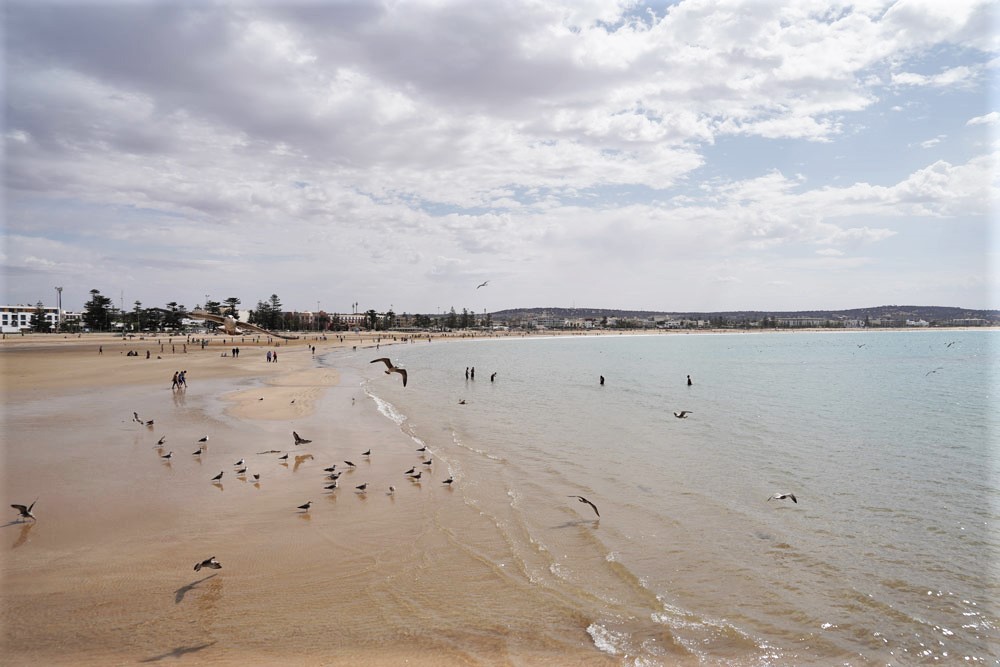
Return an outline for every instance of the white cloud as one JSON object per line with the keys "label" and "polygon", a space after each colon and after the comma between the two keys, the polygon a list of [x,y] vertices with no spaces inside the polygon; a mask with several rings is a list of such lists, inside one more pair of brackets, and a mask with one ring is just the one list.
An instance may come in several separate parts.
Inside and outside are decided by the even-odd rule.
{"label": "white cloud", "polygon": [[965,123],[969,126],[978,125],[995,125],[1000,123],[1000,112],[994,111],[984,115],[972,118]]}

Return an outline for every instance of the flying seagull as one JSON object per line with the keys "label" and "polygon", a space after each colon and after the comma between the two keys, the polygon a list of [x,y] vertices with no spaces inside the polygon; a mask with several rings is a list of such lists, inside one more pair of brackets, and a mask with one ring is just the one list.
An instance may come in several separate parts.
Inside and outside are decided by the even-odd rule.
{"label": "flying seagull", "polygon": [[482,287],[487,286],[490,281],[488,280],[487,280],[482,283],[478,285],[476,289],[478,289]]}
{"label": "flying seagull", "polygon": [[385,372],[387,374],[394,372],[399,373],[402,378],[403,386],[405,387],[407,383],[407,372],[405,369],[394,366],[389,358],[379,358],[372,361],[369,363],[384,362],[387,368]]}
{"label": "flying seagull", "polygon": [[19,511],[20,514],[19,519],[23,521],[29,518],[36,521],[36,517],[32,513],[32,509],[34,505],[37,501],[37,498],[32,504],[26,507],[26,506],[18,504],[12,504],[11,507]]}
{"label": "flying seagull", "polygon": [[767,499],[768,501],[773,500],[779,500],[790,499],[797,504],[797,500],[794,494],[790,493],[775,493]]}
{"label": "flying seagull", "polygon": [[203,568],[220,569],[222,568],[221,564],[213,556],[209,558],[202,561],[194,566],[194,571],[199,571]]}
{"label": "flying seagull", "polygon": [[567,497],[578,498],[579,502],[587,504],[591,506],[597,516],[600,517],[598,509],[592,502],[581,496],[571,495]]}
{"label": "flying seagull", "polygon": [[673,412],[674,416],[678,418],[687,418],[688,415],[693,413],[690,411],[683,410],[679,412]]}
{"label": "flying seagull", "polygon": [[303,438],[296,433],[298,432],[293,431],[293,434],[295,445],[299,445],[311,443],[313,440]]}

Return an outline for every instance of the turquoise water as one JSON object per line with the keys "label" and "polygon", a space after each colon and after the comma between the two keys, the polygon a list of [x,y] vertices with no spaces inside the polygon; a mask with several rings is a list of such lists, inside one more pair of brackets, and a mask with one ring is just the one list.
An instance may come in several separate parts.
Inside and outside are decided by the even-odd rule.
{"label": "turquoise water", "polygon": [[[571,337],[404,344],[381,349],[411,374],[407,388],[359,355],[334,356],[329,363],[364,368],[366,391],[402,429],[430,447],[455,477],[467,503],[487,513],[528,581],[574,600],[590,620],[587,630],[596,648],[632,664],[671,664],[680,655],[705,664],[998,664],[1000,472],[997,333],[988,331],[915,331],[911,332],[703,334]],[[600,507],[599,522],[591,509],[567,495],[583,495]],[[766,500],[774,492],[794,492],[799,502]],[[468,534],[469,549],[490,535]],[[465,380],[465,367],[476,367],[475,380]],[[686,420],[672,416],[679,409],[692,412]]]}

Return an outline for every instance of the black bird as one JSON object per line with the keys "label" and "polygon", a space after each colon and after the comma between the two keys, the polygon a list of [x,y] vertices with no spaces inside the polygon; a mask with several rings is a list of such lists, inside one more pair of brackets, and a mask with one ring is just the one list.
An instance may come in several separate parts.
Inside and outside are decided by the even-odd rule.
{"label": "black bird", "polygon": [[591,506],[597,516],[600,517],[598,509],[592,502],[581,496],[571,495],[567,497],[578,498],[579,502],[587,504]]}
{"label": "black bird", "polygon": [[289,455],[287,453],[280,457],[279,456],[279,460],[287,460]]}
{"label": "black bird", "polygon": [[32,509],[34,505],[37,501],[37,499],[30,504],[32,505],[26,506],[18,504],[12,504],[11,507],[19,511],[19,520],[25,520],[29,518],[36,521],[36,517],[32,513]]}
{"label": "black bird", "polygon": [[163,436],[158,440],[157,445],[158,446],[162,446],[164,443],[167,437]]}
{"label": "black bird", "polygon": [[161,456],[161,458],[165,459],[169,459],[172,458],[172,451],[171,451],[166,454]]}
{"label": "black bird", "polygon": [[331,484],[324,487],[324,489],[329,490],[334,490],[338,488],[338,484],[335,482]]}
{"label": "black bird", "polygon": [[363,483],[363,484],[356,486],[355,488],[359,491],[363,493],[366,491],[368,485],[367,483]]}
{"label": "black bird", "polygon": [[453,477],[449,476],[449,478],[443,481],[442,484],[445,484],[450,485],[454,482]]}
{"label": "black bird", "polygon": [[683,410],[679,412],[673,412],[674,416],[678,418],[687,418],[688,415],[693,413],[691,411]]}
{"label": "black bird", "polygon": [[324,469],[325,472],[334,472],[336,468],[336,464],[335,464],[330,467]]}
{"label": "black bird", "polygon": [[133,421],[135,422],[142,423],[142,421],[139,417],[137,413],[134,410],[133,415]]}
{"label": "black bird", "polygon": [[478,285],[476,289],[478,289],[482,287],[487,286],[490,281],[488,280],[487,280],[482,283]]}
{"label": "black bird", "polygon": [[252,476],[255,481],[259,481],[260,477],[260,474],[253,474]]}
{"label": "black bird", "polygon": [[402,378],[403,386],[405,387],[407,383],[407,372],[405,369],[394,366],[389,358],[381,358],[370,361],[370,363],[384,362],[387,367],[386,374],[389,374],[394,372],[400,374]]}
{"label": "black bird", "polygon": [[370,456],[371,452],[371,449],[369,449],[362,453],[363,456]]}
{"label": "black bird", "polygon": [[208,441],[209,440],[209,436],[207,435],[205,436],[204,436],[197,441],[200,443],[204,443]]}
{"label": "black bird", "polygon": [[247,468],[245,467],[236,471],[236,474],[239,475],[245,475],[247,471]]}
{"label": "black bird", "polygon": [[427,466],[431,466],[432,464],[432,459],[428,459],[428,460],[422,462],[423,465]]}
{"label": "black bird", "polygon": [[242,458],[240,460],[233,464],[235,468],[243,465],[245,464],[245,460],[246,459]]}
{"label": "black bird", "polygon": [[224,474],[224,471],[221,471],[218,475],[214,476],[211,480],[212,482],[216,482],[220,481]]}
{"label": "black bird", "polygon": [[797,500],[794,494],[790,493],[775,493],[767,499],[768,501],[773,500],[779,500],[790,499],[797,504]]}
{"label": "black bird", "polygon": [[341,473],[332,473],[327,476],[326,479],[335,481],[338,480],[341,475]]}
{"label": "black bird", "polygon": [[202,455],[203,451],[203,448],[199,448],[199,449],[191,454],[194,456],[198,456]]}
{"label": "black bird", "polygon": [[410,475],[415,473],[415,467],[411,467],[411,468],[403,474],[407,475]]}
{"label": "black bird", "polygon": [[388,488],[387,496],[388,495],[393,495],[395,491],[395,487],[391,485]]}
{"label": "black bird", "polygon": [[343,462],[347,465],[351,467],[356,467],[354,463],[350,461],[346,460]]}
{"label": "black bird", "polygon": [[199,571],[203,568],[220,569],[222,568],[221,564],[213,556],[209,558],[202,561],[194,566],[194,571]]}
{"label": "black bird", "polygon": [[422,446],[422,447],[415,450],[418,452],[424,452],[428,449],[427,448],[426,446]]}
{"label": "black bird", "polygon": [[303,505],[299,506],[298,505],[298,509],[305,511],[309,511],[312,501],[309,501]]}
{"label": "black bird", "polygon": [[418,472],[417,473],[410,475],[410,479],[413,480],[419,480],[421,477],[422,473]]}
{"label": "black bird", "polygon": [[311,443],[313,440],[301,438],[297,432],[293,431],[294,443],[295,445],[299,445]]}
{"label": "black bird", "polygon": [[152,427],[154,424],[154,420],[149,420],[145,422],[145,425],[148,427]]}

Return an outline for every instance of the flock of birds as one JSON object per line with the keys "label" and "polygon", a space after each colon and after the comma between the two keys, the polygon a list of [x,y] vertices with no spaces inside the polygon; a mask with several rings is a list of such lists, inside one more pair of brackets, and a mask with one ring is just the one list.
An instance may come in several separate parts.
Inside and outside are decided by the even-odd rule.
{"label": "flock of birds", "polygon": [[[323,490],[328,493],[334,493],[339,487],[339,480],[344,470],[337,471],[338,463],[323,469],[326,474]],[[369,363],[383,363],[386,367],[385,374],[397,373],[401,378],[403,386],[407,386],[408,376],[406,369],[397,366],[387,357],[374,359]],[[434,460],[429,456],[418,465],[426,467],[420,471],[414,465],[403,473],[405,478],[415,483],[420,483],[424,469],[430,469]],[[18,521],[37,520],[32,511],[38,498],[31,505],[11,504],[12,508],[19,512]],[[233,464],[237,478],[245,480],[249,470],[244,457]],[[203,568],[220,569],[221,565],[214,556],[197,563],[194,568],[197,572]],[[191,456],[200,457],[207,453],[209,436],[205,435],[197,441],[198,448]],[[797,498],[793,493],[776,492],[766,500],[789,500],[797,504]],[[132,421],[152,430],[155,423],[154,419],[144,420],[134,411]],[[569,495],[592,508],[599,521],[600,513],[595,504],[583,496]],[[312,443],[311,439],[304,438],[292,430],[294,446],[300,446]],[[210,479],[211,484],[220,485],[226,471],[222,470]],[[693,413],[689,410],[673,411],[675,418],[685,419]],[[313,504],[311,500],[295,508],[304,513],[309,512]],[[355,486],[355,493],[367,494],[368,482]],[[305,460],[314,458],[310,453],[303,456],[296,456],[296,467]],[[166,441],[166,436],[161,436],[153,447],[162,450]],[[349,460],[344,460],[345,470],[354,470],[358,466]],[[175,453],[171,450],[159,457],[166,462],[170,461]],[[455,479],[450,476],[441,483],[451,488]],[[289,455],[286,451],[278,460],[286,466]],[[259,487],[260,473],[251,473],[255,484]],[[397,489],[390,484],[386,495],[393,495]],[[423,446],[416,450],[421,456],[427,452],[427,447]],[[361,454],[368,460],[372,454],[369,449]],[[282,453],[276,449],[261,453]],[[489,280],[478,286],[484,287]]]}

